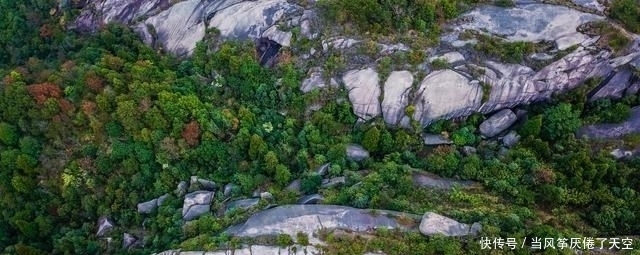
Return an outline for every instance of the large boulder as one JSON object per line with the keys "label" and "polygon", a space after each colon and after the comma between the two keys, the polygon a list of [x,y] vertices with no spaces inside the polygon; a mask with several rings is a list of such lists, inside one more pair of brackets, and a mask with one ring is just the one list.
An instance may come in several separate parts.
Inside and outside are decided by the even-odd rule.
{"label": "large boulder", "polygon": [[191,176],[190,181],[190,189],[193,190],[200,190],[215,191],[217,187],[216,183],[210,180],[205,179],[197,177],[198,176]]}
{"label": "large boulder", "polygon": [[431,73],[424,78],[421,83],[416,96],[414,119],[420,121],[423,125],[427,125],[433,121],[439,119],[453,117],[457,115],[467,115],[471,113],[480,106],[482,95],[482,89],[476,84],[470,83],[469,79],[462,75],[452,70],[439,70]]}
{"label": "large boulder", "polygon": [[355,144],[350,144],[346,146],[346,155],[349,160],[357,161],[361,161],[366,159],[370,156],[369,152],[362,147],[362,146]]}
{"label": "large boulder", "polygon": [[115,226],[113,222],[106,217],[104,216],[102,217],[100,217],[98,221],[98,230],[96,234],[97,237],[102,237],[104,236],[112,230]]}
{"label": "large boulder", "polygon": [[343,229],[348,231],[361,232],[382,228],[387,229],[410,230],[415,229],[419,216],[390,211],[363,209],[357,209],[343,206],[327,205],[285,205],[262,211],[251,216],[245,223],[229,228],[225,232],[233,236],[242,237],[253,237],[283,234],[294,236],[299,232],[308,234],[310,243],[315,244],[322,243],[317,238],[317,232],[321,230]]}
{"label": "large boulder", "polygon": [[409,97],[414,79],[412,74],[408,71],[394,71],[388,77],[384,85],[384,96],[381,107],[382,107],[382,112],[385,122],[392,125],[397,125],[405,114],[405,109],[409,102]]}
{"label": "large boulder", "polygon": [[354,114],[361,119],[367,121],[380,115],[381,111],[379,99],[381,92],[379,85],[379,79],[378,74],[373,68],[368,68],[366,69],[348,71],[343,77],[343,81],[346,88],[349,92],[349,98],[353,107]]}
{"label": "large boulder", "polygon": [[478,234],[479,230],[479,224],[474,224],[473,232],[471,226],[467,224],[461,223],[447,217],[432,212],[428,212],[423,215],[419,228],[420,232],[424,235],[429,235],[441,234],[447,236],[461,236],[474,235]]}
{"label": "large boulder", "polygon": [[504,109],[494,114],[486,120],[480,124],[479,130],[482,136],[489,137],[493,137],[497,135],[505,130],[515,123],[517,119],[517,117],[515,113],[509,109]]}
{"label": "large boulder", "polygon": [[165,194],[165,195],[159,197],[148,201],[137,204],[137,207],[138,213],[145,214],[149,214],[156,210],[158,207],[162,205],[164,201],[168,198],[169,194]]}
{"label": "large boulder", "polygon": [[629,70],[624,70],[617,72],[610,77],[606,79],[605,83],[601,85],[589,99],[590,101],[594,101],[600,99],[606,98],[619,99],[623,97],[625,92],[630,85],[633,77],[633,73]]}
{"label": "large boulder", "polygon": [[511,8],[505,8],[489,5],[483,5],[464,15],[463,20],[472,20],[456,27],[461,30],[470,29],[486,32],[505,38],[510,41],[525,41],[529,42],[548,41],[553,41],[559,50],[564,50],[574,45],[579,44],[589,39],[589,37],[581,33],[577,32],[577,28],[583,24],[592,21],[603,20],[602,16],[582,12],[563,6],[544,4],[527,4],[518,6]]}
{"label": "large boulder", "polygon": [[183,220],[188,221],[195,219],[209,212],[214,192],[208,191],[197,191],[185,195],[183,206],[182,214]]}

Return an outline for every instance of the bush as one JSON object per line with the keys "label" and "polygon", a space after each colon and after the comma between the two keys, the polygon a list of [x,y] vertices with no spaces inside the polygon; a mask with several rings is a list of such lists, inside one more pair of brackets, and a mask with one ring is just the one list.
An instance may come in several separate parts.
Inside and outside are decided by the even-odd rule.
{"label": "bush", "polygon": [[549,108],[544,112],[542,124],[543,124],[542,130],[544,136],[550,140],[554,140],[563,138],[570,134],[572,134],[581,126],[582,122],[577,111],[574,111],[571,106],[571,105],[564,103],[559,104],[559,105]]}
{"label": "bush", "polygon": [[611,9],[610,16],[615,19],[621,22],[626,28],[635,33],[640,33],[640,1],[636,0],[614,0],[611,5]]}
{"label": "bush", "polygon": [[317,193],[322,183],[322,178],[320,175],[316,174],[312,174],[301,180],[300,188],[302,193],[307,194],[312,194]]}

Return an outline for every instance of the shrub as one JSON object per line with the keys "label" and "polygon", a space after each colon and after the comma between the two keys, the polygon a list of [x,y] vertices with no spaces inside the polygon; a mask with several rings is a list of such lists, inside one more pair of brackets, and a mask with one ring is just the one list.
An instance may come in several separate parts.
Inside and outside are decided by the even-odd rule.
{"label": "shrub", "polygon": [[640,33],[640,2],[637,0],[615,0],[612,2],[610,16],[615,19],[621,22],[628,29],[635,33]]}

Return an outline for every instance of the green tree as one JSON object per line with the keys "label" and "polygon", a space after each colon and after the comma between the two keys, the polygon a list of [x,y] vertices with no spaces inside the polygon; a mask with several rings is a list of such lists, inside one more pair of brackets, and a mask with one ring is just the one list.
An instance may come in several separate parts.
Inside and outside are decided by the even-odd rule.
{"label": "green tree", "polygon": [[17,143],[18,139],[17,129],[14,126],[4,122],[0,122],[0,142],[4,143],[6,145],[14,145]]}
{"label": "green tree", "polygon": [[372,127],[365,132],[363,137],[362,146],[367,150],[371,152],[376,152],[378,149],[378,145],[380,141],[380,130],[376,127]]}
{"label": "green tree", "polygon": [[544,111],[543,118],[543,125],[542,130],[545,137],[552,140],[563,138],[569,135],[574,133],[580,127],[582,123],[579,117],[580,116],[578,112],[572,109],[571,105],[565,103],[561,103],[561,104],[551,107]]}

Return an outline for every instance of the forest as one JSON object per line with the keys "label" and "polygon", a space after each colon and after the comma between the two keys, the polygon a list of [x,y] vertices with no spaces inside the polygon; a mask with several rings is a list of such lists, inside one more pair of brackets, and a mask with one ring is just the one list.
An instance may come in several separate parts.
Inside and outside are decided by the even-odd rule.
{"label": "forest", "polygon": [[[441,120],[423,129],[406,129],[388,126],[378,119],[359,125],[348,100],[337,100],[348,93],[340,88],[303,94],[299,88],[305,73],[291,61],[281,61],[273,69],[259,65],[252,42],[222,41],[213,36],[199,44],[191,57],[182,60],[146,46],[131,29],[113,23],[95,34],[83,35],[65,29],[65,22],[77,14],[72,10],[57,10],[57,0],[33,0],[25,1],[0,1],[0,138],[0,254],[148,254],[169,249],[213,249],[232,246],[236,239],[220,234],[227,227],[246,218],[247,214],[201,218],[183,228],[179,198],[172,197],[151,218],[137,213],[135,205],[174,190],[177,183],[195,175],[223,183],[238,183],[240,196],[250,196],[255,189],[270,191],[278,204],[294,203],[296,196],[284,189],[293,179],[302,179],[301,192],[311,195],[319,190],[320,180],[311,170],[330,162],[330,176],[347,176],[349,185],[323,191],[327,203],[364,208],[387,209],[419,214],[434,210],[466,222],[480,221],[484,227],[481,236],[532,237],[636,236],[640,231],[640,157],[617,161],[608,153],[615,145],[640,146],[640,134],[630,135],[616,142],[577,138],[575,132],[584,124],[623,121],[640,102],[640,95],[631,95],[619,100],[586,101],[587,94],[599,81],[590,81],[579,89],[527,107],[527,117],[516,126],[522,141],[508,152],[500,152],[498,143],[481,139],[476,128],[485,117],[477,113],[462,121]],[[395,20],[383,5],[389,1],[324,1],[319,1],[333,22],[354,22],[359,29],[388,34],[397,31],[437,27],[438,21],[456,17],[458,3],[446,0],[420,5],[423,1],[402,1],[408,20]],[[381,249],[390,254],[489,254],[480,249],[477,238],[426,237],[413,233],[381,232],[375,241],[328,239],[330,254],[346,254]],[[144,227],[145,248],[129,250],[114,248],[95,236],[97,219],[108,214],[118,226]],[[483,188],[445,192],[410,187],[411,168],[425,170],[441,176],[479,182]],[[633,0],[615,0],[613,18],[637,27],[638,8],[626,8]],[[435,147],[425,146],[419,135],[425,131],[450,134],[455,144]],[[348,160],[345,154],[346,144],[362,144],[372,155],[362,163]],[[463,152],[464,145],[477,147],[477,153],[469,155]],[[317,111],[307,111],[309,105],[319,103],[325,105]],[[371,11],[354,13],[356,8],[367,8]],[[367,168],[371,173],[363,177],[359,172]],[[554,250],[547,254],[563,254]]]}

